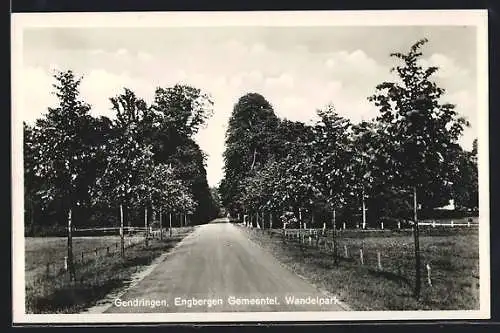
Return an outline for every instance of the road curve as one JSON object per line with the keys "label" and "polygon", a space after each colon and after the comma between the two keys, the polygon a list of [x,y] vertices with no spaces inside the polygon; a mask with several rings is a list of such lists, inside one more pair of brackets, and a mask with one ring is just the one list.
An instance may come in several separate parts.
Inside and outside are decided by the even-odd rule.
{"label": "road curve", "polygon": [[194,232],[187,236],[179,246],[147,276],[114,301],[104,313],[118,313],[125,312],[136,313],[159,312],[163,313],[178,312],[232,312],[301,311],[335,311],[342,310],[335,297],[327,296],[310,284],[285,268],[271,255],[249,239],[244,231],[225,220],[217,220],[211,223],[197,227]]}

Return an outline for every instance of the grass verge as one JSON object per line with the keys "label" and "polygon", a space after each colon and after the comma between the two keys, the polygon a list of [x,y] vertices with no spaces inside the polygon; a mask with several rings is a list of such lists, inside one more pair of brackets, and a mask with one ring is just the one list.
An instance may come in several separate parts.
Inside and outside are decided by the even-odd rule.
{"label": "grass verge", "polygon": [[27,279],[25,288],[26,294],[25,304],[27,313],[78,313],[94,305],[109,293],[119,288],[125,287],[130,281],[132,275],[146,268],[153,260],[171,249],[195,228],[186,228],[180,233],[162,240],[156,239],[150,239],[148,248],[141,242],[126,249],[126,255],[124,259],[116,253],[100,257],[96,260],[81,264],[78,261],[75,265],[77,282],[69,282],[69,278],[64,270],[60,270],[54,275],[48,276],[41,274],[34,275]]}
{"label": "grass verge", "polygon": [[[479,281],[478,276],[479,254],[477,229],[440,231],[435,233],[424,233],[420,239],[422,258],[422,286],[421,297],[417,300],[413,295],[415,281],[414,254],[413,238],[410,233],[367,234],[353,232],[338,236],[338,247],[339,263],[334,265],[332,249],[320,242],[318,247],[315,242],[302,244],[296,239],[283,239],[280,230],[269,231],[243,228],[251,239],[266,249],[290,269],[321,289],[335,294],[354,310],[362,311],[375,310],[470,310],[479,309]],[[430,267],[431,285],[427,279],[427,263]],[[361,263],[361,252],[363,252],[363,263]]]}

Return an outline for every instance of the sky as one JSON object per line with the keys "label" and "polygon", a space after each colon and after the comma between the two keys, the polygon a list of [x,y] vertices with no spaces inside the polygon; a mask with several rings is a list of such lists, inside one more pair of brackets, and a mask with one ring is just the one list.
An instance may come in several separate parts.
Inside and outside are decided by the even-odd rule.
{"label": "sky", "polygon": [[55,69],[64,70],[70,69],[82,76],[81,97],[92,106],[91,114],[114,117],[109,98],[121,93],[126,86],[151,103],[156,86],[167,87],[179,83],[192,85],[209,94],[214,102],[214,114],[195,138],[207,156],[207,178],[210,186],[216,186],[223,177],[223,164],[224,138],[229,117],[235,104],[242,95],[251,92],[260,93],[269,101],[280,118],[307,122],[314,121],[316,110],[332,103],[339,114],[355,122],[372,119],[378,112],[366,98],[375,92],[375,86],[384,81],[393,79],[390,69],[398,60],[389,56],[391,52],[407,52],[413,43],[425,36],[430,41],[422,47],[424,65],[434,65],[440,67],[434,78],[437,83],[447,90],[441,101],[456,104],[456,110],[470,121],[471,127],[465,130],[460,142],[464,148],[470,149],[473,139],[477,137],[477,101],[476,28],[461,26],[375,26],[367,27],[317,26],[313,27],[293,26],[288,27],[228,26],[223,27],[65,28],[30,28],[23,31],[22,73],[23,77],[23,120],[32,123],[57,102],[51,93],[53,81],[52,74]]}

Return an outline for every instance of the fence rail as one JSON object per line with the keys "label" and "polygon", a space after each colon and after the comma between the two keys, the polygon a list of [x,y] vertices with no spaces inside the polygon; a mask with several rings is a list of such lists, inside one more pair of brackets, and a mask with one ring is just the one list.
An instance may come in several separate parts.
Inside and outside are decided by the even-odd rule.
{"label": "fence rail", "polygon": [[[310,249],[322,253],[327,257],[336,256],[339,260],[343,260],[350,265],[361,266],[372,271],[377,271],[381,274],[388,274],[395,279],[406,284],[413,278],[414,270],[413,262],[414,254],[413,242],[410,237],[408,240],[387,238],[380,238],[384,241],[366,242],[364,237],[348,236],[342,236],[342,232],[338,232],[334,241],[332,229],[321,229],[317,228],[303,229],[268,229],[246,228],[248,232],[261,234],[267,232],[272,237],[280,237],[284,242],[294,246],[299,246],[303,251]],[[436,284],[449,283],[449,264],[443,264],[442,254],[431,246],[422,250],[422,261],[421,265],[423,285],[431,289]],[[469,277],[470,287],[477,296],[479,292],[479,265],[471,270]],[[466,230],[474,230],[472,223]],[[468,223],[457,226],[468,226]],[[392,239],[387,243],[385,239]],[[239,225],[245,227],[244,223]]]}
{"label": "fence rail", "polygon": [[[105,257],[117,255],[121,253],[120,242],[122,241],[118,238],[103,246],[97,246],[90,249],[81,250],[73,249],[73,263],[77,269],[83,266],[97,262]],[[68,256],[62,256],[53,260],[41,263],[39,267],[30,270],[26,272],[27,276],[27,280],[36,281],[42,278],[53,278],[67,272],[68,268]],[[128,235],[124,237],[124,250],[145,242],[146,227],[124,227],[124,232],[138,232],[133,235]],[[149,228],[147,235],[149,239],[155,238],[159,240],[161,231],[164,237],[172,236],[173,237],[181,233],[189,227],[178,227],[170,229],[164,227],[163,230]],[[78,232],[97,232],[104,233],[112,231],[119,231],[121,227],[103,227],[99,228],[82,228],[73,230],[74,233],[73,240],[86,237],[84,236],[78,236]],[[101,235],[95,237],[103,237],[108,235]]]}

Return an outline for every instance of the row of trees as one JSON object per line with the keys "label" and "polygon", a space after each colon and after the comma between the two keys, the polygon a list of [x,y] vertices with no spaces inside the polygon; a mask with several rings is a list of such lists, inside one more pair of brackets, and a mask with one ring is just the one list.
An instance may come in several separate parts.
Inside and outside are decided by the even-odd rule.
{"label": "row of trees", "polygon": [[80,98],[79,88],[82,78],[77,76],[71,71],[55,72],[55,93],[59,101],[57,107],[51,109],[32,126],[24,123],[24,176],[26,212],[25,224],[29,233],[48,226],[64,226],[69,212],[73,212],[73,222],[78,225],[115,225],[119,217],[118,208],[124,209],[128,224],[133,225],[141,220],[144,207],[153,212],[152,219],[156,219],[156,212],[164,212],[189,214],[190,223],[199,224],[218,215],[218,208],[206,181],[205,157],[193,137],[212,113],[212,100],[198,89],[183,85],[156,89],[153,102],[150,106],[127,87],[117,96],[110,98],[111,105],[116,114],[116,118],[94,117],[90,114],[91,106]]}
{"label": "row of trees", "polygon": [[375,87],[376,93],[368,98],[379,110],[379,115],[372,120],[355,124],[337,114],[333,104],[317,112],[320,121],[313,125],[279,119],[268,101],[259,94],[249,93],[239,99],[234,108],[226,135],[225,176],[220,185],[222,203],[233,216],[258,212],[275,212],[275,217],[285,211],[308,212],[310,221],[312,212],[317,216],[316,223],[331,219],[333,211],[347,223],[360,221],[363,226],[375,223],[388,216],[414,220],[413,201],[416,193],[421,216],[432,214],[433,209],[447,204],[451,198],[457,207],[466,210],[478,209],[477,160],[477,140],[472,151],[466,151],[457,143],[464,129],[469,123],[458,115],[454,105],[440,102],[444,91],[431,79],[438,67],[423,68],[418,60],[422,54],[419,49],[428,41],[424,39],[414,44],[407,54],[397,53],[390,54],[401,62],[393,70],[399,78],[393,82],[384,82]]}
{"label": "row of trees", "polygon": [[413,44],[408,53],[391,53],[401,63],[391,69],[397,74],[396,82],[383,82],[375,87],[375,93],[368,98],[379,110],[379,115],[372,120],[354,124],[338,115],[333,105],[317,111],[320,120],[314,125],[278,119],[271,105],[263,96],[253,93],[241,97],[234,108],[226,135],[225,166],[225,177],[219,186],[223,204],[233,216],[247,214],[256,220],[266,212],[272,217],[281,214],[283,223],[289,219],[298,220],[301,228],[304,209],[310,213],[310,223],[332,221],[335,263],[337,263],[336,222],[340,214],[344,222],[361,218],[363,229],[367,226],[367,210],[374,223],[387,215],[397,220],[406,219],[413,227],[415,251],[415,296],[419,298],[421,285],[421,270],[418,223],[420,206],[420,216],[448,203],[451,198],[461,208],[476,210],[478,205],[477,158],[477,140],[471,153],[462,149],[457,142],[468,122],[457,114],[454,105],[440,102],[444,91],[431,78],[439,68],[433,67],[424,68],[419,61],[421,48],[428,40],[422,39]]}

